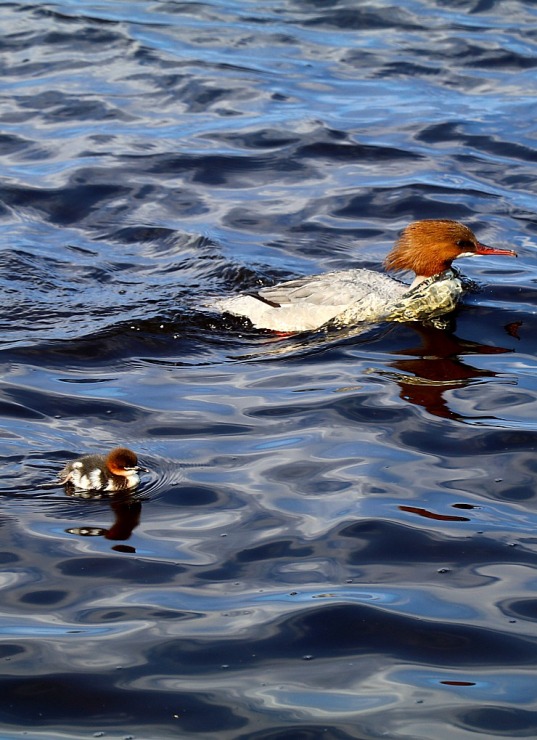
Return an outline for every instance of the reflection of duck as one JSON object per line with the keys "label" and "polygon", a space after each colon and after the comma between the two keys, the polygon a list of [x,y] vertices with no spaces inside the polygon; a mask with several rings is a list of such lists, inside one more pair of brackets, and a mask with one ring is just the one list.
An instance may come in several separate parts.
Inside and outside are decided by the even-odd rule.
{"label": "reflection of duck", "polygon": [[[141,514],[142,505],[141,501],[129,494],[125,497],[115,497],[110,499],[110,505],[115,517],[113,524],[108,528],[93,526],[72,527],[66,530],[68,533],[84,537],[92,537],[101,536],[108,540],[117,541],[125,541],[129,539],[134,529],[139,525]],[[136,552],[132,546],[122,545],[114,545],[112,549],[123,552]]]}
{"label": "reflection of duck", "polygon": [[481,378],[497,376],[494,371],[475,367],[462,361],[460,356],[469,355],[502,354],[510,351],[509,349],[489,346],[461,339],[446,332],[416,324],[411,327],[420,336],[421,346],[400,350],[396,353],[410,356],[390,363],[391,366],[400,372],[386,373],[396,381],[400,387],[400,397],[410,403],[424,407],[429,413],[439,417],[455,419],[461,418],[450,409],[444,396],[446,391],[465,386]]}
{"label": "reflection of duck", "polygon": [[284,332],[297,332],[317,329],[328,323],[339,327],[381,320],[406,321],[427,319],[444,314],[454,309],[462,290],[461,280],[450,268],[453,260],[462,257],[478,255],[517,255],[511,250],[497,249],[481,244],[469,228],[455,221],[447,220],[420,220],[407,226],[385,262],[387,269],[396,271],[411,270],[417,275],[410,286],[383,274],[366,269],[356,269],[333,272],[291,280],[275,286],[263,288],[253,295],[240,295],[215,302],[214,307],[221,311],[249,319],[255,327]]}
{"label": "reflection of duck", "polygon": [[137,454],[127,448],[114,448],[108,455],[95,454],[83,456],[66,464],[60,473],[59,483],[78,490],[111,492],[132,489],[139,484],[139,478],[138,471],[142,470],[147,472],[145,468],[141,468],[138,464]]}

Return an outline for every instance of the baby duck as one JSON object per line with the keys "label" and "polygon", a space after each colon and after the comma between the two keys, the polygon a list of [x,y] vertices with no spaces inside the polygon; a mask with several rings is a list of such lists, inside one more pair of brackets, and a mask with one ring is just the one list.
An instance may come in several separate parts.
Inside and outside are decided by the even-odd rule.
{"label": "baby duck", "polygon": [[92,490],[108,492],[124,491],[136,487],[140,481],[138,472],[148,470],[139,466],[136,453],[126,447],[119,447],[114,449],[106,455],[100,454],[93,454],[82,456],[66,464],[59,475],[59,483],[81,490]]}

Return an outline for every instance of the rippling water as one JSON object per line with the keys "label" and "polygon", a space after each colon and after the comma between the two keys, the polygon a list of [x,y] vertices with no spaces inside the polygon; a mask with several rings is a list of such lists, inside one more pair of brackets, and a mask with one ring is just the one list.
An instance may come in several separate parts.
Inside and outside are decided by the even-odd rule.
{"label": "rippling water", "polygon": [[[280,739],[536,737],[537,501],[535,490],[537,415],[535,217],[537,9],[531,2],[482,0],[370,0],[216,0],[193,2],[59,0],[0,4],[2,84],[0,94],[1,361],[2,549],[0,632],[1,738],[129,738]],[[397,234],[411,219],[449,217],[467,222],[486,244],[517,249],[520,259],[484,258],[459,263],[465,275],[476,283],[446,331],[411,324],[373,327],[364,334],[309,334],[283,340],[206,311],[209,299],[284,278],[358,265],[378,268]],[[82,453],[107,450],[117,442],[134,448],[151,472],[131,498],[83,498],[47,486],[67,459]]]}

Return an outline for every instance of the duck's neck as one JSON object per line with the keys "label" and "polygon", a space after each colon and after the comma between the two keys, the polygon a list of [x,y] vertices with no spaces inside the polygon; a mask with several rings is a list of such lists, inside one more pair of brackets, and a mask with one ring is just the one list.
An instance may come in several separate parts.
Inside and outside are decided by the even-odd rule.
{"label": "duck's neck", "polygon": [[424,281],[428,279],[427,276],[420,275],[416,275],[413,281],[410,286],[410,290],[414,289],[416,287]]}
{"label": "duck's neck", "polygon": [[434,275],[416,275],[409,289],[412,290],[423,282],[432,278],[434,279],[438,278],[447,279],[452,277],[456,277],[458,273],[455,271],[453,267],[448,267],[448,268]]}

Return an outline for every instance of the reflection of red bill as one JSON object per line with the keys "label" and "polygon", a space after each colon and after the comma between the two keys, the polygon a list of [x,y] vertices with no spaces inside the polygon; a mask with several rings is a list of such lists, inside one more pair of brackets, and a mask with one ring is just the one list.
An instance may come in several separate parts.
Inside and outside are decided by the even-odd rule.
{"label": "reflection of red bill", "polygon": [[434,513],[427,510],[423,508],[401,505],[398,508],[402,511],[404,511],[417,514],[426,518],[433,519],[441,521],[470,521],[469,518],[460,516],[448,515],[443,515]]}

